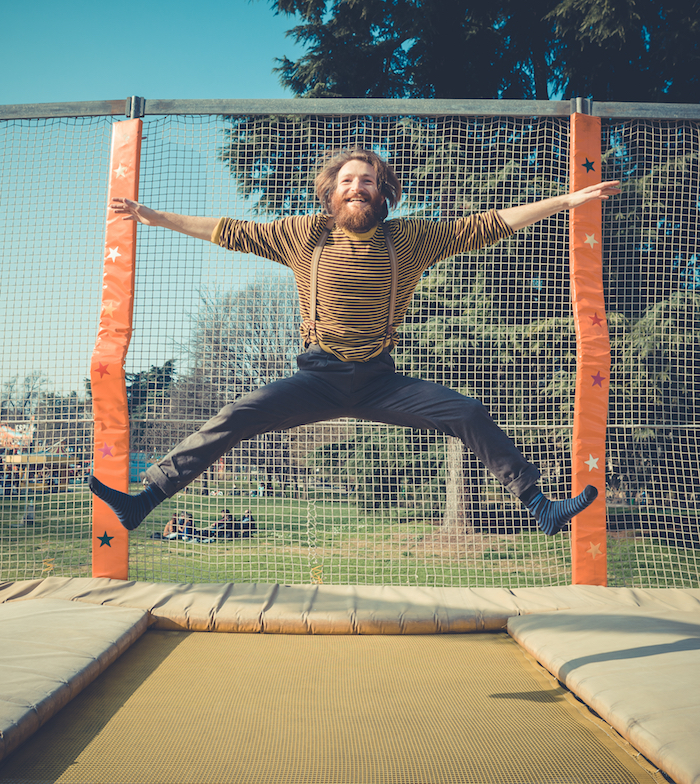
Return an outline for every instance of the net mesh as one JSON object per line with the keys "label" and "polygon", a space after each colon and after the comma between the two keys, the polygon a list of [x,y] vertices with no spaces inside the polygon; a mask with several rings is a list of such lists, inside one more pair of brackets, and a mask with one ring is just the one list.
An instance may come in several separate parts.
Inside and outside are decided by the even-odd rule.
{"label": "net mesh", "polygon": [[[130,578],[160,581],[520,586],[570,583],[570,536],[544,537],[520,506],[454,438],[365,422],[339,419],[245,441],[182,492],[156,509],[130,538]],[[696,429],[694,413],[696,258],[698,128],[695,124],[638,122],[605,127],[605,177],[624,180],[624,194],[605,206],[605,270],[613,353],[608,467],[609,584],[648,586],[697,585],[697,524],[694,509]],[[34,426],[27,452],[63,452],[70,458],[67,485],[57,475],[49,489],[5,460],[1,544],[3,579],[19,579],[51,574],[85,575],[90,559],[89,499],[82,478],[90,453],[90,409],[84,386],[99,308],[110,120],[15,121],[2,124],[5,227],[3,342],[3,426],[15,435]],[[329,149],[366,146],[389,158],[405,187],[399,215],[445,218],[546,197],[568,190],[568,119],[491,117],[171,116],[144,119],[140,200],[155,208],[190,214],[262,220],[317,210],[311,181],[319,160]],[[568,281],[568,224],[565,212],[522,231],[492,248],[442,263],[425,274],[413,299],[395,357],[399,371],[443,383],[479,399],[543,474],[542,489],[553,498],[568,495],[576,354]],[[161,230],[139,228],[134,333],[126,365],[131,424],[131,480],[136,491],[146,468],[233,398],[293,371],[300,345],[297,297],[291,272],[279,265]],[[164,539],[168,525],[189,521],[197,535]],[[59,451],[40,427],[76,433]],[[231,539],[206,530],[219,520],[234,528]],[[32,396],[20,392],[39,373]]]}
{"label": "net mesh", "polygon": [[0,220],[2,235],[0,394],[2,504],[0,510],[0,553],[2,579],[32,578],[53,574],[77,576],[90,575],[91,547],[90,495],[82,481],[89,469],[92,450],[92,413],[85,383],[94,346],[100,306],[107,175],[112,121],[101,118],[65,118],[0,122]]}
{"label": "net mesh", "polygon": [[609,418],[607,475],[609,538],[618,557],[608,565],[613,583],[669,586],[698,585],[698,475],[700,408],[697,395],[700,364],[700,271],[698,252],[698,215],[700,128],[697,123],[636,121],[604,126],[604,178],[622,179],[625,188],[614,209],[607,211],[604,227],[607,251],[604,275],[612,346],[611,405]]}

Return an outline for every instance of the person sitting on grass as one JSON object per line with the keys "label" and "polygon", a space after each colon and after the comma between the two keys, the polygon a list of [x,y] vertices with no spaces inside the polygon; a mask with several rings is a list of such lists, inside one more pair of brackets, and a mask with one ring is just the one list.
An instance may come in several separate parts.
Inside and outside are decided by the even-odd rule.
{"label": "person sitting on grass", "polygon": [[163,529],[162,536],[163,539],[173,539],[177,538],[180,526],[180,524],[175,513],[174,512],[172,516]]}
{"label": "person sitting on grass", "polygon": [[251,535],[257,528],[256,523],[249,509],[243,513],[241,520],[234,523],[233,534],[235,538],[246,538],[251,536]]}
{"label": "person sitting on grass", "polygon": [[244,512],[240,521],[234,521],[233,516],[225,509],[221,520],[208,528],[198,532],[202,542],[208,542],[213,541],[217,538],[224,538],[228,539],[237,538],[245,538],[250,536],[252,532],[256,530],[256,524],[249,509]]}
{"label": "person sitting on grass", "polygon": [[207,528],[198,530],[198,535],[204,540],[216,538],[233,538],[234,518],[229,509],[224,509],[219,520]]}

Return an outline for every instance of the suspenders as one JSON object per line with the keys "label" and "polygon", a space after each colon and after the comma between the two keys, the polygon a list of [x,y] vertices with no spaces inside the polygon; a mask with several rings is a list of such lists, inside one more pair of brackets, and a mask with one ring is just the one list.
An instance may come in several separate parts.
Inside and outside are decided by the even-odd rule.
{"label": "suspenders", "polygon": [[[314,249],[311,264],[310,291],[310,312],[309,319],[303,323],[308,329],[309,343],[319,343],[316,332],[317,287],[319,262],[326,242],[334,225],[334,220],[332,216],[328,216],[322,233]],[[393,325],[398,284],[398,260],[394,244],[388,226],[384,225],[384,233],[391,266],[391,285],[388,314],[387,325],[384,337],[385,344],[389,345],[391,336],[395,330]]]}

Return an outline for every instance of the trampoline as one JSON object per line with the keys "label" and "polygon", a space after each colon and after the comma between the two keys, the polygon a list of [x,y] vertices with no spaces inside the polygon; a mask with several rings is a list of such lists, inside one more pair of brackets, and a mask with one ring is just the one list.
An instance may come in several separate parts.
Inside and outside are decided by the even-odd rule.
{"label": "trampoline", "polygon": [[[327,586],[206,586],[127,583],[105,579],[50,579],[3,585],[0,590],[1,672],[4,685],[3,722],[4,761],[0,764],[0,784],[102,784],[198,784],[232,782],[368,782],[503,784],[611,784],[696,781],[700,765],[694,735],[700,704],[697,692],[697,642],[700,637],[700,591],[641,591],[572,586],[556,589],[344,589]],[[564,683],[577,683],[574,695]],[[651,643],[640,650],[639,637]]]}
{"label": "trampoline", "polygon": [[56,782],[76,784],[271,782],[482,782],[577,782],[595,784],[654,782],[653,777],[504,634],[354,636],[248,635],[150,631],[21,748],[0,771],[0,782]]}
{"label": "trampoline", "polygon": [[[128,483],[130,456],[165,454],[180,429],[191,432],[228,387],[216,341],[190,340],[181,328],[191,314],[195,331],[222,324],[239,362],[247,356],[250,322],[262,325],[275,313],[280,368],[291,363],[295,342],[286,339],[289,298],[286,271],[262,267],[258,275],[212,246],[193,251],[157,233],[144,233],[137,252],[134,228],[108,221],[102,234],[106,179],[112,191],[244,218],[253,204],[230,167],[265,175],[271,213],[307,196],[304,180],[288,179],[284,166],[306,173],[323,146],[354,143],[393,148],[411,188],[410,210],[435,202],[437,170],[448,211],[473,203],[472,191],[498,179],[501,193],[521,193],[524,179],[549,193],[601,176],[639,182],[614,210],[549,223],[493,249],[485,261],[430,273],[415,298],[425,331],[411,334],[420,352],[405,352],[404,369],[439,356],[440,382],[460,387],[473,358],[455,336],[473,333],[477,344],[509,346],[521,334],[539,334],[547,350],[492,351],[493,371],[473,373],[474,391],[524,443],[534,462],[548,466],[548,484],[559,492],[570,457],[572,482],[605,487],[605,467],[615,468],[608,518],[603,498],[573,525],[570,540],[534,537],[505,494],[480,479],[479,466],[451,442],[439,443],[440,461],[430,441],[359,423],[323,423],[283,441],[256,442],[222,460],[195,494],[175,500],[167,516],[188,509],[207,522],[244,500],[267,525],[266,535],[240,546],[162,545],[157,516],[132,537],[97,503],[88,524],[90,500],[76,483],[45,500],[29,476],[5,498],[1,533],[9,560],[0,599],[0,783],[354,782],[548,784],[655,781],[700,783],[700,591],[697,586],[697,412],[690,386],[698,359],[688,349],[688,324],[695,323],[696,259],[685,235],[676,249],[667,238],[697,205],[697,128],[686,120],[608,118],[563,106],[539,118],[537,106],[489,103],[449,106],[454,116],[435,115],[435,103],[401,104],[395,121],[380,105],[322,105],[327,114],[292,117],[284,105],[253,118],[240,102],[200,116],[201,104],[159,107],[179,114],[140,119],[144,99],[133,99],[124,123],[60,108],[52,119],[6,115],[9,215],[27,216],[26,192],[49,194],[29,207],[35,226],[53,226],[50,248],[43,233],[13,230],[5,366],[20,380],[29,352],[20,334],[41,336],[41,372],[53,377],[56,411],[37,423],[43,443],[60,445],[65,433],[75,445],[75,478],[89,463],[109,484]],[[606,305],[644,418],[644,431],[612,371]],[[128,411],[124,373],[162,377],[146,412]],[[658,226],[647,234],[643,275],[631,281],[639,250],[628,242],[648,199],[659,208]],[[294,498],[253,496],[259,469],[285,465],[278,478],[294,477]],[[633,324],[645,327],[669,366],[652,384]],[[334,443],[354,444],[356,460],[327,471]],[[358,446],[381,443],[390,470],[380,474],[376,456]],[[3,431],[19,446],[28,435],[23,419]],[[57,217],[52,182],[71,195]],[[90,364],[91,402],[65,390],[81,390]],[[455,303],[465,301],[475,318],[457,321]],[[289,133],[288,157],[279,155],[279,128]],[[172,340],[177,342],[178,385],[172,385]],[[670,409],[684,411],[684,423],[667,424]],[[450,319],[445,340],[432,326]],[[415,588],[425,584],[500,588]],[[209,305],[230,316],[212,322]],[[198,406],[203,382],[214,394]],[[550,382],[551,356],[561,368]],[[646,588],[602,588],[608,582]],[[101,297],[98,341],[93,328]],[[220,279],[232,290],[218,296]],[[609,286],[603,298],[603,261]]]}

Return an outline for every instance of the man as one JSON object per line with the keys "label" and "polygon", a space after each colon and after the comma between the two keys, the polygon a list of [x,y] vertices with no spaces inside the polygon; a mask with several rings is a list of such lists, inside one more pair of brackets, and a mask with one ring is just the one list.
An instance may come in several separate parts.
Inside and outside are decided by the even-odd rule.
{"label": "man", "polygon": [[126,529],[135,529],[153,508],[182,489],[237,443],[258,434],[341,417],[350,417],[421,429],[429,429],[459,437],[512,493],[522,500],[546,535],[554,535],[597,497],[597,490],[590,485],[577,497],[553,502],[545,497],[536,484],[540,475],[496,424],[480,402],[441,385],[396,374],[390,352],[398,341],[395,329],[402,322],[415,289],[424,271],[441,260],[498,242],[515,231],[558,212],[619,193],[617,181],[596,184],[571,194],[449,221],[387,218],[389,209],[399,202],[402,187],[390,166],[371,151],[356,149],[342,152],[331,159],[316,177],[316,192],[326,214],[294,216],[268,223],[186,216],[156,211],[129,199],[115,198],[109,208],[126,220],[162,227],[281,263],[293,269],[299,291],[306,351],[297,358],[298,371],[291,377],[278,380],[232,402],[147,471],[148,487],[135,497],[113,490],[91,476],[89,489],[111,506]]}

